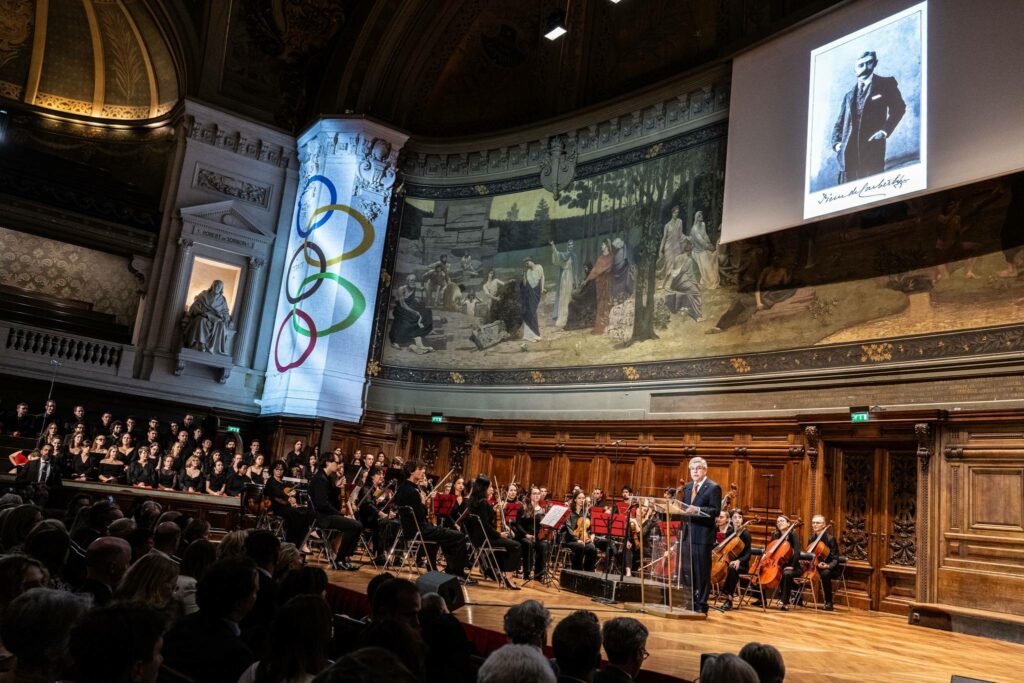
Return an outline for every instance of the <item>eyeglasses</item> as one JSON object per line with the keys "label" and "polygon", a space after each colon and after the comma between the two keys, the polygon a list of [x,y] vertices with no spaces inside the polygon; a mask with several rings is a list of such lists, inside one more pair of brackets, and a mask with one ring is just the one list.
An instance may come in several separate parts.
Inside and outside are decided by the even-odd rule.
{"label": "eyeglasses", "polygon": [[642,652],[642,661],[645,661],[648,657],[649,659],[650,654],[645,648]]}

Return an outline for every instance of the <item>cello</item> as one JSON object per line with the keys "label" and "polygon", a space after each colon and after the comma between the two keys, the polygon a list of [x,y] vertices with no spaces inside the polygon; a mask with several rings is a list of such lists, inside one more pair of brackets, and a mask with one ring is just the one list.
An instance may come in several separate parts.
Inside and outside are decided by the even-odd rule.
{"label": "cello", "polygon": [[736,559],[743,552],[744,546],[740,533],[751,525],[762,522],[758,519],[747,521],[712,549],[712,563],[711,582],[715,584],[722,584],[727,578],[729,563]]}
{"label": "cello", "polygon": [[802,578],[809,579],[818,578],[818,567],[819,563],[824,562],[830,557],[830,549],[823,539],[831,525],[826,525],[814,540],[809,545],[805,551],[805,553],[813,554],[813,558],[802,574]]}
{"label": "cello", "polygon": [[781,582],[784,568],[791,559],[794,551],[790,538],[794,530],[803,524],[798,518],[795,522],[791,522],[788,529],[766,549],[757,567],[758,581],[763,590],[773,590],[779,586]]}

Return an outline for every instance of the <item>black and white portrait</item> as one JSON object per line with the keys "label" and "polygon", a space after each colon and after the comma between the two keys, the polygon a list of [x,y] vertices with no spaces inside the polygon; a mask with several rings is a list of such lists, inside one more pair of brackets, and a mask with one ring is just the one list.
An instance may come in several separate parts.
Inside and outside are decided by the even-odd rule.
{"label": "black and white portrait", "polygon": [[808,218],[880,201],[926,187],[926,3],[922,3],[818,48],[811,53],[808,132],[804,218]]}

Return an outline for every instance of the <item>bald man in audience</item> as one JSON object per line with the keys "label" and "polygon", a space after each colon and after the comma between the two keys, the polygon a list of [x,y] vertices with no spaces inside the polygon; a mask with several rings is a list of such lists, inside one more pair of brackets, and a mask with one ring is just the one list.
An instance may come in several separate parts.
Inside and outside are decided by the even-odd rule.
{"label": "bald man in audience", "polygon": [[101,606],[110,601],[114,590],[118,585],[126,572],[131,562],[132,552],[130,544],[125,539],[106,536],[98,538],[88,546],[85,559],[87,571],[86,578],[81,588],[81,592],[91,595],[95,606]]}

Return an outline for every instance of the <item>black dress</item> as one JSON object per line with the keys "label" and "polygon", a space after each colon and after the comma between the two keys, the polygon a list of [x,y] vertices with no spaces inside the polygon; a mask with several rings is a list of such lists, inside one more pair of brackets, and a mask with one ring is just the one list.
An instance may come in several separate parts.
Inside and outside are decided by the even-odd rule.
{"label": "black dress", "polygon": [[[544,515],[543,509],[539,508],[531,515],[524,506],[515,522],[511,524],[514,536],[521,546],[521,550],[524,561],[523,565],[524,579],[529,580],[531,576],[531,564],[534,577],[539,577],[545,574],[550,543],[546,540],[539,539],[540,521]],[[533,536],[533,540],[528,540],[526,536]]]}
{"label": "black dress", "polygon": [[195,476],[190,476],[187,469],[182,471],[179,479],[180,483],[180,489],[183,491],[189,491],[190,489],[196,492],[205,492],[203,487],[204,479],[201,469]]}
{"label": "black dress", "polygon": [[108,483],[124,483],[124,479],[125,469],[123,463],[107,463],[101,462],[99,466],[99,474],[101,477],[114,478],[114,481]]}
{"label": "black dress", "polygon": [[85,475],[86,479],[94,480],[96,476],[96,469],[94,461],[90,453],[84,452],[79,455],[72,458],[72,474],[76,477]]}
{"label": "black dress", "polygon": [[220,473],[212,472],[207,479],[207,488],[215,493],[225,493],[228,479],[228,474],[225,470]]}
{"label": "black dress", "polygon": [[178,490],[178,474],[173,470],[165,470],[160,470],[157,476],[157,482],[160,488],[167,489]]}
{"label": "black dress", "polygon": [[469,498],[469,509],[470,515],[479,518],[467,520],[468,534],[474,546],[482,546],[484,534],[495,552],[504,572],[513,572],[519,570],[521,563],[521,546],[519,542],[509,538],[503,538],[496,528],[496,514],[494,509],[484,498]]}
{"label": "black dress", "polygon": [[128,481],[129,485],[140,485],[148,487],[154,486],[155,482],[155,467],[151,460],[144,464],[138,461],[134,461],[128,468]]}

